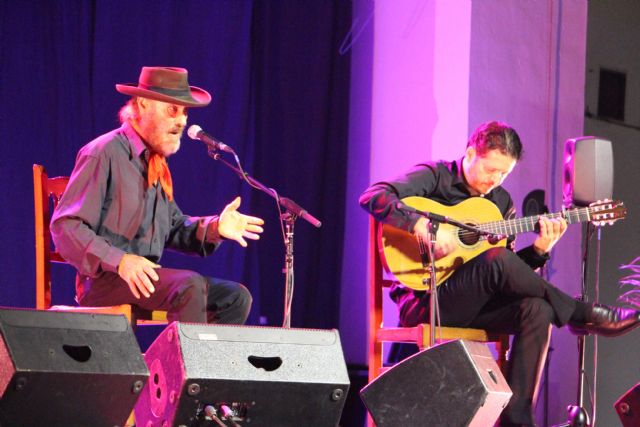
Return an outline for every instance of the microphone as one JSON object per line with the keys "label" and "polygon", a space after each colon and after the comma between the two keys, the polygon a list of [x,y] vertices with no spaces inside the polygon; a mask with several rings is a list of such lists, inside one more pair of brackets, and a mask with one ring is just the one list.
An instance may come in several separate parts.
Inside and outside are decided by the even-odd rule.
{"label": "microphone", "polygon": [[203,142],[211,148],[211,149],[216,150],[224,151],[229,153],[236,154],[232,148],[203,131],[199,125],[194,124],[189,127],[187,133],[190,138],[195,140],[199,140]]}
{"label": "microphone", "polygon": [[292,200],[287,198],[282,197],[278,200],[280,200],[280,205],[295,215],[304,219],[316,228],[320,228],[322,224],[321,222],[308,212]]}

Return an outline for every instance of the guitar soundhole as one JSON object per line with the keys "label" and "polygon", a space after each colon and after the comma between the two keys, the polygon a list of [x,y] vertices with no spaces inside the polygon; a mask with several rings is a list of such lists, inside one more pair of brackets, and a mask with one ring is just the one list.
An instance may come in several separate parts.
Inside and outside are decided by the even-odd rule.
{"label": "guitar soundhole", "polygon": [[[461,229],[459,229],[458,232],[458,236],[461,242],[465,245],[472,246],[476,244],[479,240],[479,235],[476,233]],[[468,224],[471,225],[473,224]]]}

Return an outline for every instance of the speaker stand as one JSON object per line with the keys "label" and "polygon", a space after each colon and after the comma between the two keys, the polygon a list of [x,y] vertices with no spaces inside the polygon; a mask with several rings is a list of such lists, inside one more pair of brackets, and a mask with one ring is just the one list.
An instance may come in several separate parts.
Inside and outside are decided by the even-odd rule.
{"label": "speaker stand", "polygon": [[[586,335],[578,335],[578,342],[579,357],[578,362],[578,386],[577,405],[568,405],[568,418],[566,423],[560,424],[552,427],[592,427],[589,417],[589,415],[584,407],[584,392],[585,364],[586,342]],[[585,240],[585,247],[582,268],[582,293],[577,299],[582,302],[587,302],[587,268],[589,256],[589,248],[593,225],[589,222],[587,225],[587,236]],[[599,293],[599,269],[600,247],[601,228],[597,226],[596,268],[595,287],[596,298],[594,300],[598,301]],[[597,372],[597,359],[594,357],[594,372]],[[593,405],[593,417],[595,422],[595,398],[594,396]],[[593,392],[595,396],[596,390],[594,385]]]}

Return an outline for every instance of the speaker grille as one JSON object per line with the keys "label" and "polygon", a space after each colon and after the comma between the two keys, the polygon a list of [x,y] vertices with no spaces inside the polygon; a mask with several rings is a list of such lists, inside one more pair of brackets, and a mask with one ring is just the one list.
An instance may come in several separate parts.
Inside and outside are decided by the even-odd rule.
{"label": "speaker grille", "polygon": [[598,200],[611,199],[613,192],[613,154],[611,141],[596,137],[587,136],[567,140],[565,144],[563,167],[563,203],[565,207],[576,206],[586,206]]}

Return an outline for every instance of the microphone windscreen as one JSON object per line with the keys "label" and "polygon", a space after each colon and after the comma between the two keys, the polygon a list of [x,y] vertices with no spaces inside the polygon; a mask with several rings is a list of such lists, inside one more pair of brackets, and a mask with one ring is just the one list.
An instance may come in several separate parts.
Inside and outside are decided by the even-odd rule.
{"label": "microphone windscreen", "polygon": [[202,128],[198,125],[194,124],[189,127],[187,133],[190,138],[196,140],[194,139],[198,139],[198,133],[202,131]]}

